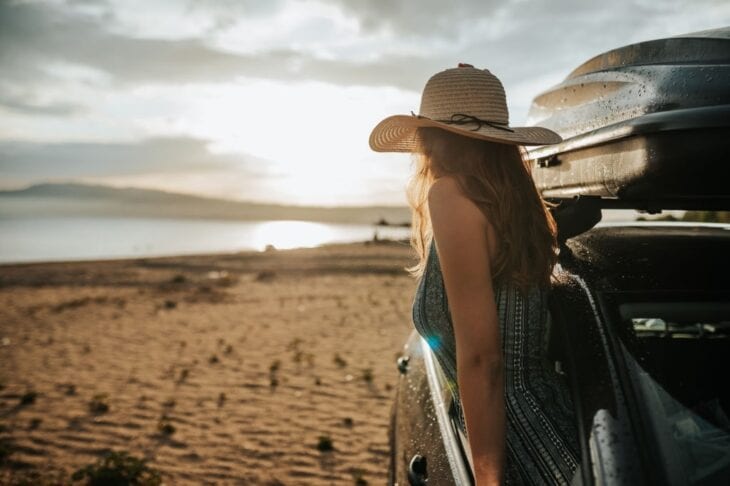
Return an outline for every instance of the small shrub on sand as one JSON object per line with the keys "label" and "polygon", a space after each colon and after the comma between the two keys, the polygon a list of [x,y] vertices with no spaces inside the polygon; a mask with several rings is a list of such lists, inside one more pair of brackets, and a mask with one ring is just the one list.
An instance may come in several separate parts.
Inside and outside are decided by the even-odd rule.
{"label": "small shrub on sand", "polygon": [[226,394],[221,392],[218,397],[218,402],[217,400],[218,407],[222,407],[225,403],[226,399]]}
{"label": "small shrub on sand", "polygon": [[352,472],[353,479],[354,483],[355,486],[366,486],[370,483],[364,478],[364,473],[365,472],[360,469],[354,469]]}
{"label": "small shrub on sand", "polygon": [[350,417],[345,417],[343,420],[343,424],[344,426],[349,428],[353,427],[354,423],[353,419]]}
{"label": "small shrub on sand", "polygon": [[276,373],[280,370],[281,364],[280,360],[275,360],[270,364],[269,371],[270,388],[273,390],[279,385],[279,380]]}
{"label": "small shrub on sand", "polygon": [[343,358],[337,352],[334,357],[333,361],[338,367],[343,368],[347,366],[347,361]]}
{"label": "small shrub on sand", "polygon": [[24,406],[33,404],[36,400],[38,393],[34,391],[28,391],[20,397],[20,405]]}
{"label": "small shrub on sand", "polygon": [[178,383],[182,383],[185,382],[189,375],[189,369],[185,368],[183,368],[180,372],[179,378],[178,379]]}
{"label": "small shrub on sand", "polygon": [[212,355],[208,360],[210,364],[214,364],[219,363],[220,360],[219,359],[217,355]]}
{"label": "small shrub on sand", "polygon": [[255,280],[259,282],[267,282],[272,281],[275,277],[276,276],[275,272],[271,271],[261,271],[256,275]]}
{"label": "small shrub on sand", "polygon": [[102,414],[108,412],[110,408],[108,401],[108,394],[104,393],[100,393],[95,395],[89,403],[89,409],[91,413],[98,414]]}
{"label": "small shrub on sand", "polygon": [[7,438],[0,438],[0,465],[4,463],[12,454],[14,452],[13,443]]}
{"label": "small shrub on sand", "polygon": [[162,416],[158,422],[157,427],[158,432],[164,436],[169,437],[175,433],[176,429],[167,416]]}
{"label": "small shrub on sand", "polygon": [[372,369],[368,368],[369,369],[364,369],[362,372],[362,378],[366,383],[371,384],[373,381],[374,377]]}
{"label": "small shrub on sand", "polygon": [[96,463],[77,470],[71,477],[73,481],[84,481],[88,486],[119,485],[159,486],[163,481],[159,472],[147,466],[146,461],[135,457],[124,451],[118,452],[113,451],[107,454]]}
{"label": "small shrub on sand", "polygon": [[164,308],[167,309],[173,309],[177,307],[177,303],[175,301],[171,300],[165,300],[164,304]]}
{"label": "small shrub on sand", "polygon": [[329,436],[323,435],[318,437],[317,449],[321,452],[329,452],[334,450],[334,447],[332,439]]}
{"label": "small shrub on sand", "polygon": [[171,283],[176,284],[181,284],[186,282],[187,280],[186,276],[182,274],[177,274],[171,279]]}

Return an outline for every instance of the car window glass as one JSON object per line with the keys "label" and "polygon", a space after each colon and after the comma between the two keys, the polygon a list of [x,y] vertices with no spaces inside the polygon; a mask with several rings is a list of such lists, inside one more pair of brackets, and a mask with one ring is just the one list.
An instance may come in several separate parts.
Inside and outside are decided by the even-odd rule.
{"label": "car window glass", "polygon": [[630,374],[640,397],[639,403],[649,420],[656,444],[669,477],[677,480],[679,484],[730,484],[730,425],[726,371],[730,362],[730,303],[718,301],[635,301],[619,304],[618,309],[622,320],[621,345]]}

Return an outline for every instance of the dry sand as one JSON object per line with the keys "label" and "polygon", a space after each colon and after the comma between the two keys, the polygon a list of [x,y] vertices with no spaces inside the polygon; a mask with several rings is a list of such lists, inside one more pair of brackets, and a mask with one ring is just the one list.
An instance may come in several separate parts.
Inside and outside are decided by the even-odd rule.
{"label": "dry sand", "polygon": [[[25,477],[68,478],[73,471],[96,460],[109,450],[128,451],[162,472],[165,484],[367,484],[384,484],[388,457],[387,426],[398,374],[394,363],[411,329],[411,303],[416,283],[402,268],[415,262],[413,253],[406,243],[335,245],[315,249],[118,261],[0,266],[0,438],[6,458],[0,457],[0,483]],[[318,451],[320,436],[331,438],[334,451]],[[89,406],[96,396],[99,407],[94,413]]]}

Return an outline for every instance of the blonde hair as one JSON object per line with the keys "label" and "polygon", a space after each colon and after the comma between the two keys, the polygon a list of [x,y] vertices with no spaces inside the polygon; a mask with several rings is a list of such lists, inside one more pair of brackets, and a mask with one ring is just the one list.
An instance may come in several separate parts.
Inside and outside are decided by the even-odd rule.
{"label": "blonde hair", "polygon": [[549,210],[551,203],[543,200],[533,181],[529,164],[519,146],[492,142],[461,135],[433,127],[418,127],[416,135],[418,148],[414,155],[415,169],[407,187],[408,201],[412,211],[411,244],[419,256],[419,263],[407,269],[416,279],[423,274],[429,246],[433,237],[427,201],[428,191],[434,180],[434,168],[441,174],[453,176],[466,196],[476,204],[492,225],[496,233],[498,249],[491,275],[495,284],[511,282],[524,292],[533,284],[548,286],[553,269],[557,261],[557,226]]}

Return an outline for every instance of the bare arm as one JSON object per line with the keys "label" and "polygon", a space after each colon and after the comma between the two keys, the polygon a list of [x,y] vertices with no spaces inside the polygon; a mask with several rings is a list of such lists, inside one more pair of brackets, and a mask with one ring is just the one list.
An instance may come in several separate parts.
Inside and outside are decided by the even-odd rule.
{"label": "bare arm", "polygon": [[504,382],[500,332],[492,282],[487,235],[488,224],[486,218],[476,205],[462,193],[456,181],[448,177],[441,177],[431,187],[428,198],[430,214],[455,334],[459,391],[466,421],[477,486],[496,485],[502,482],[505,442]]}

